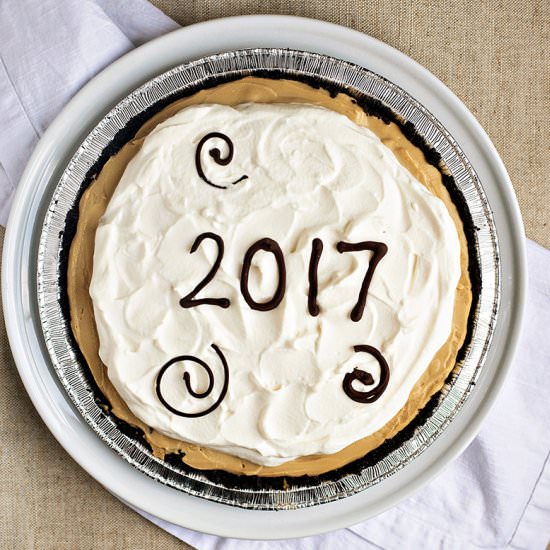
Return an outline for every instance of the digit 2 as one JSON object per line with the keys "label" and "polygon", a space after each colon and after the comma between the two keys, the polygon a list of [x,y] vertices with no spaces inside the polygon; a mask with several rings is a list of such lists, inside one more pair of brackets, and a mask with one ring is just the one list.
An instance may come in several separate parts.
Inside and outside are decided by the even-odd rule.
{"label": "digit 2", "polygon": [[194,253],[205,239],[211,239],[217,244],[218,252],[216,259],[211,269],[199,284],[188,294],[179,300],[182,308],[189,308],[205,304],[218,306],[224,309],[230,307],[230,300],[226,298],[213,298],[193,299],[214,277],[220,266],[224,253],[224,244],[223,239],[218,235],[210,232],[206,232],[199,235],[194,242],[190,250],[191,253]]}

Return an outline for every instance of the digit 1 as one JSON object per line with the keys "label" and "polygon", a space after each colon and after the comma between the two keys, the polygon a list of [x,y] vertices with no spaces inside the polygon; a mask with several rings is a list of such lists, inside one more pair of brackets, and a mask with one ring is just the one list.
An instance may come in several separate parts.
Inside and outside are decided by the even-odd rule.
{"label": "digit 1", "polygon": [[311,316],[319,316],[320,309],[317,303],[318,287],[318,265],[323,249],[323,243],[320,238],[315,238],[312,242],[312,247],[309,264],[308,275],[309,286],[308,297],[308,310]]}

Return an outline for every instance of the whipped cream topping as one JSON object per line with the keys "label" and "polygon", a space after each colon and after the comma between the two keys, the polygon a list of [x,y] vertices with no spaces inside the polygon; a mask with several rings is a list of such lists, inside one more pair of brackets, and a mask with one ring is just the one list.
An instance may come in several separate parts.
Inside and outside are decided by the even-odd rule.
{"label": "whipped cream topping", "polygon": [[[277,465],[301,456],[334,453],[381,428],[404,406],[414,385],[451,332],[455,292],[460,275],[460,247],[456,229],[444,204],[413,178],[375,134],[335,112],[316,106],[292,104],[243,104],[236,107],[205,105],[188,107],[155,128],[124,172],[96,233],[91,294],[100,343],[100,355],[114,386],[136,417],[167,436],[218,449],[265,466]],[[286,273],[285,292],[279,304],[267,311],[252,309],[241,291],[241,273],[246,251],[264,237],[275,241],[282,251]],[[280,272],[272,252],[260,250],[252,257],[247,288],[255,303],[270,302],[279,284]],[[381,352],[391,371],[387,387],[374,403],[357,403],[343,391],[343,378],[356,367],[372,375],[372,384],[352,383],[357,391],[368,391],[379,383],[381,367],[373,355],[355,351],[358,346],[372,346]],[[350,317],[373,254],[367,251],[339,253],[335,245],[339,242],[377,241],[387,245],[387,252],[375,268],[361,320],[354,322]],[[314,238],[324,243],[317,270],[319,315],[308,312],[308,269]],[[200,284],[220,257],[219,269],[193,299],[226,298],[229,307],[209,304],[182,307],[179,302]],[[162,366],[180,356],[195,357],[210,366],[211,374],[195,360],[177,362],[161,374],[162,401],[156,387]],[[205,238],[192,254],[193,243],[203,233],[214,233],[223,239],[223,256],[214,239]],[[187,417],[172,413],[171,409],[194,415],[213,408],[207,415]],[[218,133],[198,147],[209,133]],[[219,353],[226,359],[228,378]]]}

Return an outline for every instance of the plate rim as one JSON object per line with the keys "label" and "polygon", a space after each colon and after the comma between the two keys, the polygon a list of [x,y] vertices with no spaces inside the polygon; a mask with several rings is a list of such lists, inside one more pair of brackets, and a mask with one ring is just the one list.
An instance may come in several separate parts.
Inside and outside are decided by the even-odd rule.
{"label": "plate rim", "polygon": [[[176,518],[152,503],[145,502],[131,491],[114,488],[113,480],[92,468],[86,458],[74,448],[55,424],[45,398],[28,368],[34,359],[17,328],[22,316],[14,303],[15,293],[10,292],[25,275],[16,268],[22,268],[22,262],[17,262],[17,246],[20,233],[31,221],[24,209],[34,182],[39,176],[40,165],[44,163],[44,156],[53,139],[80,104],[84,105],[93,92],[122,67],[134,64],[146,51],[150,54],[185,41],[184,37],[218,28],[219,33],[223,27],[233,27],[233,32],[243,32],[243,27],[272,27],[271,32],[277,31],[281,26],[308,27],[323,35],[343,35],[363,43],[364,51],[382,49],[396,58],[396,62],[410,66],[432,85],[436,85],[446,100],[462,113],[488,150],[490,159],[501,181],[501,188],[514,230],[516,265],[514,319],[509,330],[507,360],[503,363],[494,377],[492,390],[478,408],[478,414],[466,429],[460,434],[439,459],[439,464],[433,465],[421,475],[392,498],[381,499],[374,513],[372,509],[367,515],[373,515],[389,507],[427,481],[464,448],[475,435],[490,406],[496,397],[508,370],[517,344],[525,303],[526,281],[525,248],[521,218],[508,176],[500,159],[488,137],[465,106],[447,88],[425,69],[403,54],[379,41],[356,31],[328,23],[289,16],[238,16],[200,23],[173,32],[136,49],[111,65],[86,85],[64,109],[40,141],[27,166],[11,212],[5,239],[2,287],[7,332],[19,372],[35,406],[54,435],[80,465],[118,496],[132,504],[164,519],[189,527],[221,535],[248,538],[282,538],[279,526],[266,530],[266,526],[274,523],[271,517],[267,522],[260,520],[258,524],[263,524],[262,529],[252,528],[249,535],[231,525],[202,527],[199,522]],[[361,520],[366,513],[357,512],[332,517],[332,521],[309,520],[305,524],[301,521],[284,532],[285,536],[301,536],[330,530]],[[342,501],[307,509],[316,510],[332,508],[340,502],[357,500],[355,496]],[[299,517],[301,510],[277,513]],[[417,95],[397,80],[396,83],[417,99]],[[272,512],[259,512],[266,520]],[[307,48],[293,44],[286,47],[301,49]],[[250,510],[243,510],[249,518],[253,515]],[[188,497],[197,506],[197,497]],[[379,72],[367,64],[365,68]],[[434,113],[434,108],[427,104],[428,109]],[[266,45],[255,43],[258,48]],[[184,57],[180,62],[191,60]],[[215,508],[221,506],[211,502]]]}

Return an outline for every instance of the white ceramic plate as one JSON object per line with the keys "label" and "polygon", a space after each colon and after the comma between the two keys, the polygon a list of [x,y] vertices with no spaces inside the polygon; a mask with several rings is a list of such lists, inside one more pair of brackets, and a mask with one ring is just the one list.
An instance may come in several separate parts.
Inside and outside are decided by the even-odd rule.
{"label": "white ceramic plate", "polygon": [[[279,16],[251,16],[212,21],[181,29],[144,46],[120,59],[94,79],[71,101],[44,135],[31,158],[21,181],[10,217],[4,247],[3,276],[3,301],[8,334],[19,372],[35,406],[54,435],[79,464],[117,496],[150,513],[177,524],[213,534],[254,539],[305,536],[349,525],[381,512],[419,488],[465,448],[474,436],[501,386],[514,354],[523,315],[526,279],[523,229],[518,207],[508,176],[491,142],[468,110],[441,82],[411,59],[382,43],[352,30],[313,20]],[[387,78],[402,87],[423,104],[441,121],[457,141],[477,172],[493,211],[501,249],[502,284],[501,305],[493,342],[476,388],[444,434],[421,455],[393,476],[357,495],[332,503],[299,510],[272,512],[246,510],[225,506],[187,495],[158,483],[135,470],[101,442],[71,405],[51,367],[43,341],[37,313],[36,288],[37,239],[46,208],[57,180],[75,149],[95,123],[119,100],[149,78],[175,65],[210,54],[249,47],[286,47],[323,53],[359,64]]]}

